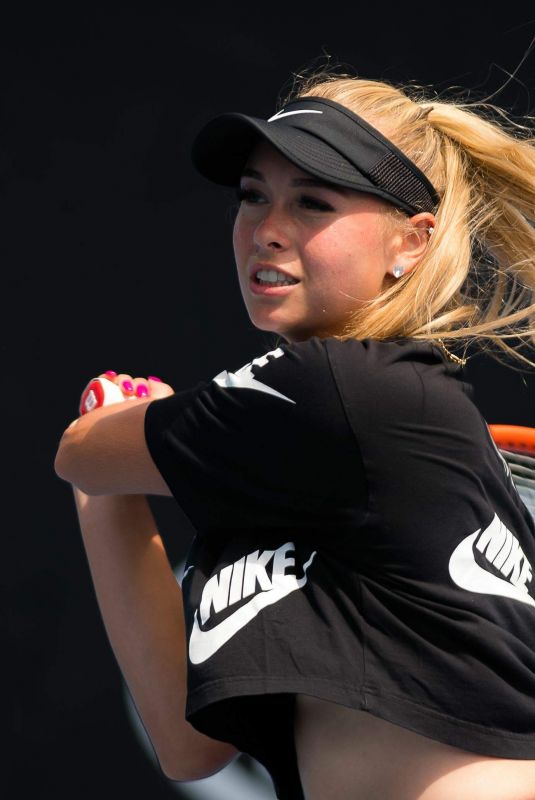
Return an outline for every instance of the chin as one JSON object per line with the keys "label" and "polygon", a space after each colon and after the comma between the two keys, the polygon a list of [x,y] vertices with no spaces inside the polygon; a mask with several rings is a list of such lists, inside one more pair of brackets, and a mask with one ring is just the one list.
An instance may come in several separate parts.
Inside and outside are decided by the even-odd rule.
{"label": "chin", "polygon": [[276,319],[276,310],[272,317],[268,315],[260,313],[254,313],[257,309],[248,308],[249,319],[256,329],[277,335],[289,343],[294,342],[304,341],[314,336],[327,336],[330,334],[320,332],[320,325],[290,324]]}

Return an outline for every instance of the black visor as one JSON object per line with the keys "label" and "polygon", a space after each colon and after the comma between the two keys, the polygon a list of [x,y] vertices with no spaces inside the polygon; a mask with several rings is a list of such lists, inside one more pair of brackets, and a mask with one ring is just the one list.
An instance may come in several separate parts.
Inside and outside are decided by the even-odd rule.
{"label": "black visor", "polygon": [[435,212],[439,197],[434,187],[417,166],[382,134],[349,109],[333,101],[316,97],[306,97],[291,102],[267,120],[232,112],[217,116],[206,124],[197,135],[192,146],[192,159],[196,168],[203,176],[216,183],[228,186],[238,186],[243,169],[253,147],[262,138],[266,139],[283,155],[301,169],[328,182],[381,197],[411,215],[424,211]]}

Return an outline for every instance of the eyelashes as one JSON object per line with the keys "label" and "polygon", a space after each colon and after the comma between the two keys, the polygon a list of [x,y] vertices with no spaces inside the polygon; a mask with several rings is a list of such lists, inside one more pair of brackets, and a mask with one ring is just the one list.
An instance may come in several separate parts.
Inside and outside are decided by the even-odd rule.
{"label": "eyelashes", "polygon": [[236,198],[239,204],[240,203],[245,200],[252,201],[259,196],[257,193],[251,190],[242,189],[241,187],[237,187],[235,191]]}
{"label": "eyelashes", "polygon": [[[334,211],[333,207],[326,203],[310,196],[302,195],[299,199],[300,204],[306,208],[309,208],[321,211]],[[236,198],[239,204],[243,201],[256,205],[258,200],[262,199],[260,194],[255,190],[238,187],[235,191]]]}

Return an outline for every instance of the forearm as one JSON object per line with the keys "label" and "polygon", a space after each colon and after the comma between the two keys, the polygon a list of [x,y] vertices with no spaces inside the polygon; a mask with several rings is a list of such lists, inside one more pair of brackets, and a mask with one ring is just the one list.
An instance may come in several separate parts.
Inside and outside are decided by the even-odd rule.
{"label": "forearm", "polygon": [[111,495],[152,494],[170,493],[153,464],[146,447],[144,432],[144,416],[151,399],[140,398],[97,408],[74,420],[64,432],[59,442],[54,467],[57,475],[91,496]]}
{"label": "forearm", "polygon": [[221,759],[228,747],[228,761],[235,752],[232,747],[208,738],[199,733],[184,719],[186,695],[186,643],[181,590],[173,573],[146,497],[142,495],[117,495],[89,496],[73,486],[80,527],[98,602],[108,636],[120,668],[166,775],[178,780],[199,777],[222,766]]}

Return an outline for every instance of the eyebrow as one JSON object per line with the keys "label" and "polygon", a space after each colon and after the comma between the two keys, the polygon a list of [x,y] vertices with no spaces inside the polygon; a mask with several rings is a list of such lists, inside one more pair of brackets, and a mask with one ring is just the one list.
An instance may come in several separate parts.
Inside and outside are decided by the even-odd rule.
{"label": "eyebrow", "polygon": [[[304,178],[296,178],[291,181],[291,186],[314,186],[324,188],[344,194],[347,194],[350,190],[321,179],[314,177],[306,177]],[[246,167],[241,171],[241,177],[250,177],[265,182],[265,179],[262,173],[252,168]]]}

